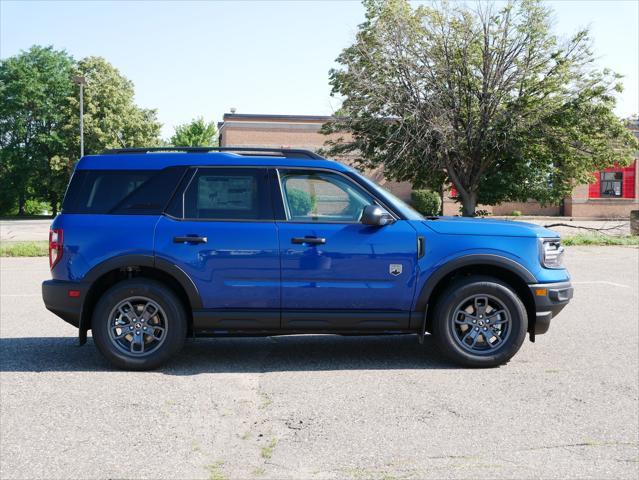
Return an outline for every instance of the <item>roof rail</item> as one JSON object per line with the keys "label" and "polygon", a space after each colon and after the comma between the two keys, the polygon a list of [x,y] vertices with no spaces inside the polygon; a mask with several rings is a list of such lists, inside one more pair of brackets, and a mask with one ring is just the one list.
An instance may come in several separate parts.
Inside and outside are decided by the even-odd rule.
{"label": "roof rail", "polygon": [[201,153],[214,152],[232,152],[247,156],[260,156],[260,154],[278,154],[283,157],[294,158],[324,159],[323,157],[309,150],[301,149],[275,148],[239,147],[151,147],[147,148],[143,147],[137,148],[122,148],[105,150],[104,154],[125,154],[138,153],[171,152]]}

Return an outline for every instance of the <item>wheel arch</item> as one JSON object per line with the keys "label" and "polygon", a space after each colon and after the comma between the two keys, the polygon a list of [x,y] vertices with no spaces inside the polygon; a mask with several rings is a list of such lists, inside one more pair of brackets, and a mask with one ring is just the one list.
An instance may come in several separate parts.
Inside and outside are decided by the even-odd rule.
{"label": "wheel arch", "polygon": [[[536,316],[534,300],[528,285],[537,282],[536,278],[523,266],[509,258],[490,254],[474,254],[457,258],[441,266],[430,276],[422,288],[416,302],[416,311],[425,312],[428,304],[428,310],[432,312],[432,308],[437,301],[441,292],[453,281],[461,276],[478,275],[494,277],[511,286],[524,303],[528,317],[528,332],[534,332],[534,325]],[[431,322],[427,317],[426,329],[430,332]]]}
{"label": "wheel arch", "polygon": [[120,281],[129,278],[143,277],[150,278],[161,282],[173,290],[183,303],[186,310],[190,328],[192,324],[192,310],[202,308],[201,298],[198,289],[189,276],[178,267],[165,260],[156,258],[150,255],[127,255],[113,258],[94,266],[86,275],[82,282],[89,286],[84,299],[80,320],[79,331],[81,344],[85,342],[87,332],[90,328],[91,318],[95,305],[103,292]]}

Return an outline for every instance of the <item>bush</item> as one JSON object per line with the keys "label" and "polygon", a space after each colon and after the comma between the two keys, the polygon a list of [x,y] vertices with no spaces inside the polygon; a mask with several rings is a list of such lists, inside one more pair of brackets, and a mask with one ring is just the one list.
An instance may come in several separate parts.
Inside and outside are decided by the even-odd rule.
{"label": "bush", "polygon": [[514,216],[522,216],[522,212],[518,210],[515,210],[511,212],[511,215]]}
{"label": "bush", "polygon": [[25,215],[45,215],[49,214],[50,210],[50,206],[48,202],[32,199],[30,199],[25,201]]}
{"label": "bush", "polygon": [[287,191],[287,196],[291,217],[302,217],[307,216],[313,209],[315,205],[315,199],[308,193],[298,189],[292,188]]}
{"label": "bush", "polygon": [[412,190],[411,197],[413,207],[424,216],[436,216],[440,214],[441,208],[441,199],[439,193],[429,190]]}

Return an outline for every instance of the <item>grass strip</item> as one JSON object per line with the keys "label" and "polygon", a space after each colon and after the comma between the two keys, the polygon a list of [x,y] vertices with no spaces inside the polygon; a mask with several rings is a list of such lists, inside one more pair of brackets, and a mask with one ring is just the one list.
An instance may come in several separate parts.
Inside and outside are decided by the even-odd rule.
{"label": "grass strip", "polygon": [[48,242],[44,241],[12,241],[8,242],[2,242],[0,245],[0,257],[44,257],[48,256]]}
{"label": "grass strip", "polygon": [[582,233],[562,238],[562,244],[569,246],[634,246],[639,245],[639,236],[633,235],[629,235],[615,236],[596,233]]}

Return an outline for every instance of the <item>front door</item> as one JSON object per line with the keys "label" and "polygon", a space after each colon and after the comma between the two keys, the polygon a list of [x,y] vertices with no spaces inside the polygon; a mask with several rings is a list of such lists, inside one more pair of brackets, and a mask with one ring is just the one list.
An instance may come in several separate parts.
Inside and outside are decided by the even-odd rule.
{"label": "front door", "polygon": [[155,247],[156,257],[167,261],[183,270],[194,282],[202,299],[203,309],[194,313],[194,326],[199,330],[218,332],[226,330],[255,330],[280,328],[280,259],[276,225],[273,219],[267,168],[230,168],[204,167],[192,171],[183,183],[182,191],[174,199],[167,215],[161,218],[156,227]]}
{"label": "front door", "polygon": [[417,233],[409,223],[399,219],[392,224],[380,227],[363,225],[359,221],[363,208],[368,205],[378,203],[373,196],[347,176],[335,172],[307,169],[284,169],[278,171],[279,183],[286,219],[278,222],[282,270],[282,328],[286,330],[320,329],[333,330],[390,330],[407,328],[415,285],[417,262]]}

